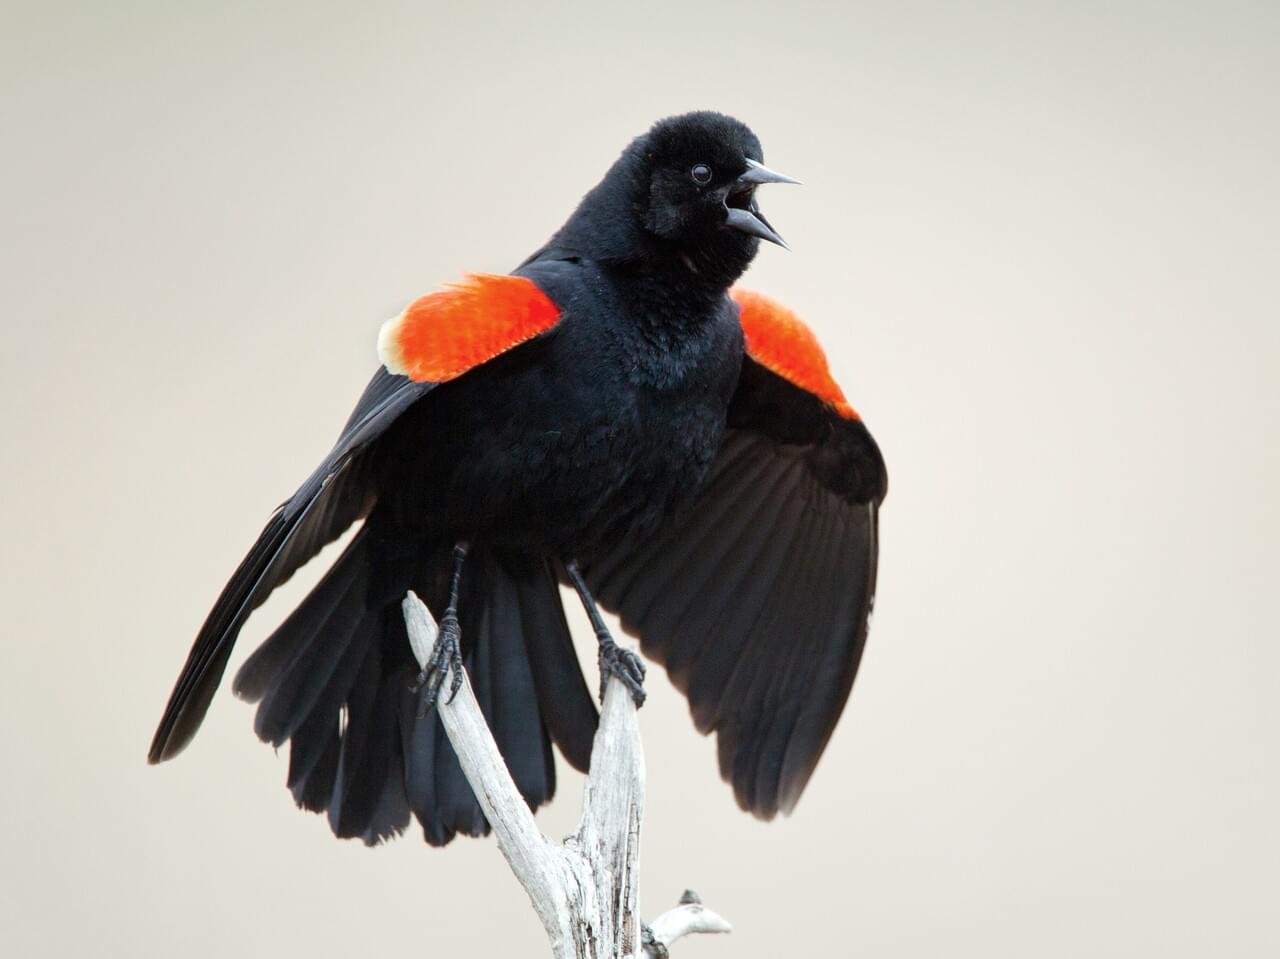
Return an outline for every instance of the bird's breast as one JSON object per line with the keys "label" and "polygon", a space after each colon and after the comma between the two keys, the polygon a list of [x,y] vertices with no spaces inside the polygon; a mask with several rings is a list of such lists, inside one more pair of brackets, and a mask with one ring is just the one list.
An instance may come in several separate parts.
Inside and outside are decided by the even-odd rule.
{"label": "bird's breast", "polygon": [[587,540],[606,549],[622,538],[640,538],[695,497],[704,482],[723,439],[727,409],[739,371],[741,352],[740,330],[712,319],[688,335],[655,336],[647,329],[624,331],[618,355],[622,361],[616,379],[629,415],[622,447],[625,451],[625,469],[620,481],[602,502]]}

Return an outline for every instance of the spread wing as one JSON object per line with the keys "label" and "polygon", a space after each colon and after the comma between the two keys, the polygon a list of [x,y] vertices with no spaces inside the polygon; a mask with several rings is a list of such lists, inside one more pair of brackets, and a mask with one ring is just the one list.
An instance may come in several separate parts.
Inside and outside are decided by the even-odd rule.
{"label": "spread wing", "polygon": [[709,479],[693,507],[659,530],[639,550],[617,551],[587,572],[599,600],[620,614],[625,628],[639,636],[644,652],[665,666],[674,684],[687,695],[695,724],[702,733],[717,732],[720,769],[742,807],[765,819],[793,808],[812,773],[847,700],[866,639],[876,580],[878,507],[886,492],[886,473],[877,445],[828,374],[825,360],[811,333],[793,315],[759,296],[736,293],[748,351],[728,416],[728,430]]}
{"label": "spread wing", "polygon": [[434,389],[553,327],[560,313],[542,286],[554,282],[555,265],[522,269],[528,276],[470,276],[463,282],[418,299],[383,327],[378,346],[384,363],[367,386],[332,450],[290,498],[275,510],[251,550],[229,580],[201,628],[169,700],[148,754],[151,763],[168,759],[184,748],[200,726],[226,667],[238,633],[251,612],[315,554],[373,508],[378,492],[369,452],[399,415]]}

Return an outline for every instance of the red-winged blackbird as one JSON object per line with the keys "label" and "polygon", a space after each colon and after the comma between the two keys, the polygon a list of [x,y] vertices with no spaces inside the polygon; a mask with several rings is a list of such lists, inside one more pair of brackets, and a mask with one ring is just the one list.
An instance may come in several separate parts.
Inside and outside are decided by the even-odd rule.
{"label": "red-winged blackbird", "polygon": [[[812,333],[788,311],[759,295],[730,289],[765,240],[783,242],[757,208],[756,187],[791,180],[764,167],[760,142],[744,124],[720,114],[701,112],[663,120],[630,144],[558,232],[509,276],[479,275],[416,301],[381,329],[382,361],[328,457],[276,512],[224,589],[194,644],[150,748],[152,763],[172,757],[190,741],[204,717],[242,625],[273,589],[355,522],[361,527],[319,584],[244,665],[233,683],[237,695],[258,703],[255,732],[274,746],[290,741],[289,785],[299,806],[328,813],[334,833],[372,843],[405,829],[413,812],[433,845],[488,829],[433,709],[446,662],[464,661],[495,738],[525,799],[536,808],[555,792],[551,740],[578,770],[587,768],[597,713],[574,653],[557,586],[574,585],[598,633],[602,673],[615,672],[641,700],[641,660],[614,644],[592,598],[614,611],[688,698],[697,729],[717,732],[720,768],[742,807],[766,819],[795,805],[847,700],[866,637],[877,566],[877,512],[887,485],[878,447],[833,380]],[[412,658],[398,604],[411,588],[441,614],[440,660],[422,676]]]}

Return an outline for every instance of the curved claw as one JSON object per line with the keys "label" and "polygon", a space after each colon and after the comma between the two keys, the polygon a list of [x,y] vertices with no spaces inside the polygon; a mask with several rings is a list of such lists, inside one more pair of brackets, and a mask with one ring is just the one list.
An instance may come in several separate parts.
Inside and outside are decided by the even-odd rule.
{"label": "curved claw", "polygon": [[423,717],[438,703],[441,688],[447,675],[452,672],[449,694],[446,703],[451,703],[462,685],[463,663],[460,651],[460,628],[456,615],[447,611],[439,623],[439,635],[430,659],[411,687],[412,692],[424,691],[418,714],[419,719]]}
{"label": "curved claw", "polygon": [[462,685],[463,679],[463,666],[460,654],[459,654],[452,665],[452,670],[449,695],[446,700],[446,704],[451,704],[456,696]]}
{"label": "curved claw", "polygon": [[620,647],[610,636],[600,638],[599,649],[599,664],[601,680],[600,697],[603,702],[609,676],[616,676],[629,691],[637,708],[643,705],[647,695],[643,687],[643,683],[646,673],[646,667],[643,661],[634,651]]}

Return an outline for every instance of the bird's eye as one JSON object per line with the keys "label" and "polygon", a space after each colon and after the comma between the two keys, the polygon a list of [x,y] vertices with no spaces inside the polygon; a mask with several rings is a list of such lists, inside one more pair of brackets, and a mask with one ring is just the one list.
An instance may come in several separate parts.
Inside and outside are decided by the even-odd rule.
{"label": "bird's eye", "polygon": [[690,172],[693,180],[700,185],[704,185],[710,182],[712,178],[712,169],[706,164],[700,163],[693,166]]}

